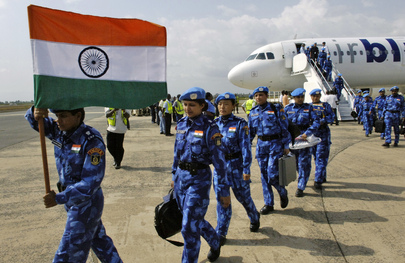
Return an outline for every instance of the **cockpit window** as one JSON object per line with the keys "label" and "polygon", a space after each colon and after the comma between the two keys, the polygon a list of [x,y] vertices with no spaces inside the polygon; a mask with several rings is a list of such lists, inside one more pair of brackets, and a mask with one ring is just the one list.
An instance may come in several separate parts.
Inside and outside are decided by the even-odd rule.
{"label": "cockpit window", "polygon": [[264,53],[259,53],[256,58],[256,59],[265,60],[266,58]]}
{"label": "cockpit window", "polygon": [[246,61],[253,60],[257,55],[258,54],[253,54],[249,56],[246,60]]}
{"label": "cockpit window", "polygon": [[269,52],[267,52],[266,55],[267,55],[267,59],[274,59],[275,58],[273,53]]}

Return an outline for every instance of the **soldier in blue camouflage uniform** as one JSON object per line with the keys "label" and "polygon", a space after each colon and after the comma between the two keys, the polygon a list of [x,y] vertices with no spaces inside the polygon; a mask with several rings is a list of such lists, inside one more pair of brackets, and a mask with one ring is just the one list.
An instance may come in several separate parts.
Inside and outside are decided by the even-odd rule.
{"label": "soldier in blue camouflage uniform", "polygon": [[363,100],[362,92],[363,91],[359,90],[357,92],[358,95],[355,98],[354,103],[354,107],[358,117],[357,116],[357,121],[359,125],[361,122],[362,115],[361,104]]}
{"label": "soldier in blue camouflage uniform", "polygon": [[288,130],[288,121],[284,112],[280,104],[275,105],[271,103],[267,102],[268,94],[268,87],[259,87],[254,90],[253,95],[258,105],[251,110],[249,117],[250,138],[251,142],[257,134],[258,137],[256,151],[256,158],[260,167],[264,201],[264,205],[260,212],[263,216],[274,210],[274,198],[272,186],[277,190],[280,196],[280,204],[283,209],[288,206],[288,193],[284,186],[279,185],[278,159],[289,152],[289,144],[291,141],[291,136]]}
{"label": "soldier in blue camouflage uniform", "polygon": [[[376,110],[377,118],[381,120],[383,120],[384,119],[383,112],[387,96],[385,94],[385,89],[383,88],[382,87],[379,91],[380,96],[376,97],[373,103],[372,107]],[[384,131],[383,133],[380,134],[381,141],[382,140],[383,140],[385,135]]]}
{"label": "soldier in blue camouflage uniform", "polygon": [[[287,115],[289,120],[300,129],[301,133],[301,138],[305,139],[309,136],[314,134],[318,130],[320,126],[320,120],[313,108],[313,106],[307,103],[304,103],[305,93],[305,89],[301,88],[297,88],[290,94],[293,96],[295,103],[288,104],[284,109]],[[292,150],[296,157],[298,175],[298,185],[297,190],[295,194],[296,197],[302,197],[308,181],[310,176],[311,168],[311,156],[312,152],[310,147],[296,150]]]}
{"label": "soldier in blue camouflage uniform", "polygon": [[363,127],[365,131],[365,136],[369,138],[369,134],[371,134],[373,129],[373,125],[375,110],[375,108],[373,108],[373,102],[371,99],[370,95],[367,93],[363,95],[364,99],[364,100],[361,105],[363,114],[362,119],[363,123]]}
{"label": "soldier in blue camouflage uniform", "polygon": [[176,139],[174,149],[174,159],[172,169],[173,176],[172,177],[176,199],[183,216],[182,227],[181,232],[184,239],[184,247],[182,259],[182,263],[190,263],[197,262],[201,245],[200,236],[204,238],[210,246],[210,250],[207,257],[210,262],[216,261],[220,254],[220,237],[212,226],[204,218],[210,201],[209,197],[212,177],[211,171],[209,166],[212,162],[216,171],[215,181],[220,202],[226,209],[230,204],[229,184],[226,177],[226,164],[223,146],[221,142],[222,136],[217,125],[202,114],[203,110],[206,110],[207,104],[205,100],[205,91],[199,87],[194,87],[183,93],[180,99],[183,103],[186,116],[179,120],[176,129]]}
{"label": "soldier in blue camouflage uniform", "polygon": [[[228,92],[218,96],[215,102],[218,108],[220,116],[214,120],[217,125],[222,135],[222,143],[225,149],[225,158],[227,162],[228,170],[228,178],[234,194],[236,198],[244,207],[250,220],[250,232],[257,232],[260,226],[259,216],[260,216],[252,199],[250,188],[250,168],[252,160],[251,149],[251,145],[248,125],[245,119],[232,115],[236,102],[236,98],[234,94]],[[217,181],[214,179],[214,188],[217,198],[217,225],[216,230],[219,235],[226,237],[230,223],[232,212],[231,204],[228,208],[224,208],[220,203],[217,185]],[[214,169],[214,178],[217,178],[217,171]],[[224,237],[222,244],[226,240]]]}
{"label": "soldier in blue camouflage uniform", "polygon": [[337,97],[340,102],[340,100],[341,94],[344,87],[344,82],[342,77],[342,73],[341,75],[339,72],[338,77],[336,77],[334,82],[333,85],[336,90],[337,94]]}
{"label": "soldier in blue camouflage uniform", "polygon": [[318,144],[314,146],[312,150],[315,162],[315,172],[314,187],[317,189],[322,189],[322,183],[326,181],[326,177],[327,173],[326,168],[327,167],[330,150],[331,140],[331,135],[330,130],[328,124],[332,124],[334,120],[335,115],[329,103],[320,101],[322,91],[319,89],[313,89],[310,93],[313,109],[320,119],[320,128],[313,134],[317,137],[321,138],[322,141]]}
{"label": "soldier in blue camouflage uniform", "polygon": [[395,136],[394,147],[397,147],[399,142],[399,129],[400,121],[405,122],[405,106],[404,97],[398,94],[399,89],[396,85],[389,90],[393,93],[385,99],[386,101],[383,113],[385,125],[386,126],[385,131],[385,143],[381,146],[389,147],[391,143],[391,128],[393,125]]}
{"label": "soldier in blue camouflage uniform", "polygon": [[32,108],[27,111],[25,116],[32,128],[38,131],[38,118],[44,117],[45,136],[52,140],[54,147],[55,157],[59,180],[58,186],[60,193],[56,194],[53,190],[44,196],[44,203],[47,208],[60,204],[64,204],[67,214],[66,228],[53,262],[85,263],[91,247],[102,263],[117,263],[122,262],[111,238],[107,236],[101,218],[104,202],[103,192],[100,186],[105,172],[105,145],[99,132],[93,128],[83,123],[85,113],[83,109],[69,110],[53,110],[57,117],[56,122],[48,116],[48,109],[36,109]]}

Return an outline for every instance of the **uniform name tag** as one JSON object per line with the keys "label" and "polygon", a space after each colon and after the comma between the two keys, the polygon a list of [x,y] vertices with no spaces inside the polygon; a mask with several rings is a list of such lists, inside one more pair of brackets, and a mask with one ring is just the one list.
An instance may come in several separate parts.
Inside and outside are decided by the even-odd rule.
{"label": "uniform name tag", "polygon": [[187,133],[186,132],[186,130],[176,130],[176,133],[183,134]]}

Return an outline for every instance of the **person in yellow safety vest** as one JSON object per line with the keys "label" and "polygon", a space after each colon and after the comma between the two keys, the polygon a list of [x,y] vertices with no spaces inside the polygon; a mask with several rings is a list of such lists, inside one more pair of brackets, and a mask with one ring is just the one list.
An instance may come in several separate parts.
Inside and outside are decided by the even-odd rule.
{"label": "person in yellow safety vest", "polygon": [[176,115],[176,122],[177,122],[183,117],[184,113],[184,109],[182,103],[179,99],[179,97],[182,95],[178,94],[176,100],[173,105],[174,110]]}
{"label": "person in yellow safety vest", "polygon": [[165,103],[163,104],[162,111],[164,113],[165,125],[165,135],[168,136],[172,136],[174,135],[170,132],[171,124],[171,117],[173,112],[173,108],[172,104],[170,100],[172,95],[168,94]]}
{"label": "person in yellow safety vest", "polygon": [[242,108],[247,115],[248,118],[249,116],[250,110],[252,109],[255,103],[253,99],[253,95],[249,95],[249,99],[244,102],[241,107],[242,107]]}
{"label": "person in yellow safety vest", "polygon": [[105,112],[107,119],[107,123],[108,123],[106,140],[107,142],[107,148],[110,153],[114,158],[114,162],[113,166],[117,169],[121,169],[121,164],[124,154],[124,150],[123,143],[125,134],[128,128],[130,114],[129,110],[113,108],[105,108]]}

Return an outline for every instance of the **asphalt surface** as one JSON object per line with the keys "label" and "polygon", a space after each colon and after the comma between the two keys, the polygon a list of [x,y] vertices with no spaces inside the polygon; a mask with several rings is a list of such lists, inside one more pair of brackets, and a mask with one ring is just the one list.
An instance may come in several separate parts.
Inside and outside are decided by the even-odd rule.
{"label": "asphalt surface", "polygon": [[[261,217],[261,226],[258,233],[250,233],[249,221],[243,208],[232,195],[233,214],[226,245],[222,248],[219,262],[405,262],[405,205],[404,155],[405,142],[402,136],[398,147],[382,148],[378,133],[366,138],[361,126],[354,122],[346,122],[331,127],[332,139],[331,154],[328,167],[328,180],[322,191],[313,189],[314,166],[303,198],[295,198],[296,182],[289,183],[288,187],[290,202],[286,209],[280,209],[278,194],[276,194],[275,212]],[[163,240],[157,235],[153,225],[154,209],[170,188],[174,137],[160,136],[158,125],[150,123],[150,117],[134,117],[130,118],[131,128],[126,135],[124,145],[126,151],[122,169],[116,171],[112,166],[112,159],[108,152],[106,174],[102,185],[105,197],[104,213],[102,219],[124,262],[180,262],[182,249],[174,246]],[[0,114],[2,126],[1,134],[0,159],[2,170],[0,177],[0,262],[51,262],[63,232],[66,216],[62,206],[45,209],[42,202],[44,191],[41,156],[38,134],[32,131],[23,117],[24,113],[7,113],[8,117]],[[252,195],[258,210],[264,205],[258,165],[255,158],[252,163]],[[106,121],[101,108],[88,111],[86,123],[96,128],[105,136]],[[47,142],[48,159],[52,186],[56,185],[57,179],[51,142]],[[213,190],[206,219],[215,227],[215,209],[216,203]],[[206,258],[209,248],[206,242],[202,240],[199,262],[208,262]],[[181,234],[176,234],[172,239],[182,241]],[[255,151],[255,140],[252,150]]]}

